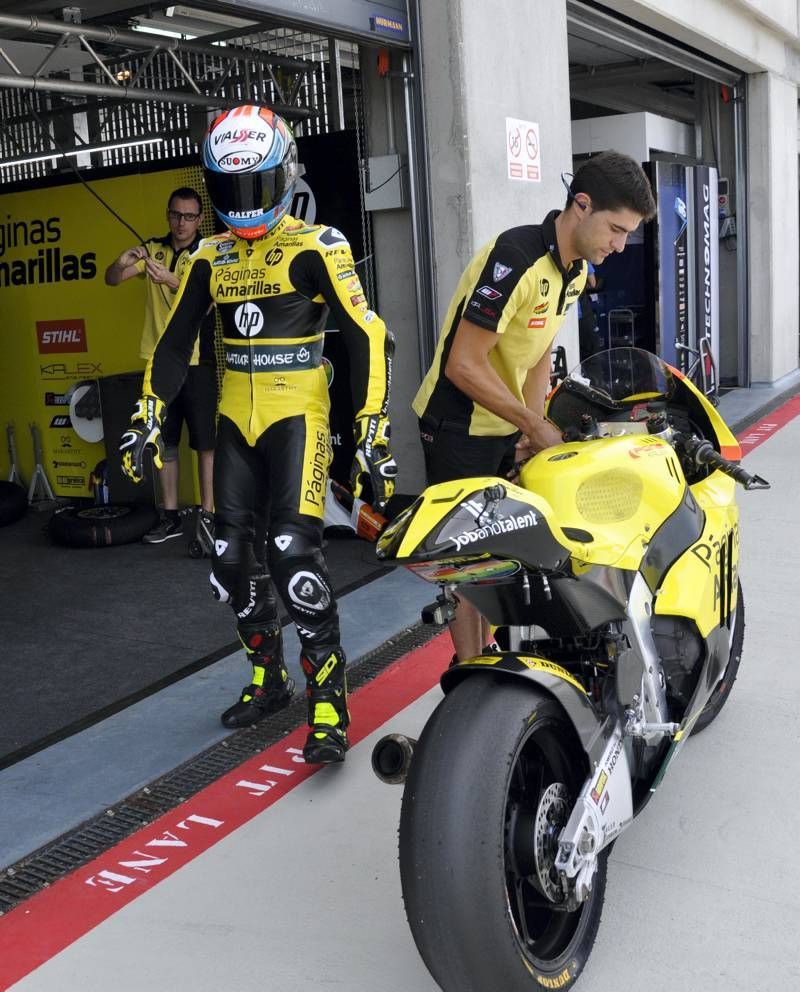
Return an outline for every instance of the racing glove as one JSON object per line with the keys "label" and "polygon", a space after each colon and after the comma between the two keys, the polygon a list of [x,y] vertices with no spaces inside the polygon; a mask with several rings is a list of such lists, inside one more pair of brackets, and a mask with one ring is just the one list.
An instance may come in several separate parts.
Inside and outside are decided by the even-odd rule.
{"label": "racing glove", "polygon": [[382,509],[394,493],[397,464],[389,449],[390,425],[387,416],[374,414],[357,418],[354,430],[356,447],[350,478],[350,486],[354,496],[361,498],[366,480],[370,481],[372,492],[372,504],[376,510]]}
{"label": "racing glove", "polygon": [[144,467],[143,462],[145,449],[149,444],[153,449],[153,458],[157,468],[163,468],[164,444],[161,435],[161,427],[165,410],[165,404],[155,396],[146,394],[138,400],[128,429],[121,438],[120,449],[122,453],[122,471],[135,483],[141,482],[144,476]]}

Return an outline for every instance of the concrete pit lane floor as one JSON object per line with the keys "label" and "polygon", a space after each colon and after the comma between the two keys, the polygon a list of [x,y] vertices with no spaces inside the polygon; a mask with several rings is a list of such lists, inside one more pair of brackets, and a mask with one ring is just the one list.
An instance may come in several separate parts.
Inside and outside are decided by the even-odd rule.
{"label": "concrete pit lane floor", "polygon": [[[373,743],[390,730],[416,736],[442,694],[437,681],[451,654],[445,633],[402,656],[352,695],[354,744],[344,765],[313,770],[299,760],[305,731],[300,727],[181,804],[0,917],[0,988],[23,992],[146,992],[220,992],[309,992],[313,989],[345,989],[349,992],[433,992],[436,986],[421,963],[405,920],[397,867],[397,829],[402,788],[379,783],[369,766]],[[741,576],[747,612],[744,656],[733,694],[713,726],[686,745],[652,800],[612,849],[604,911],[594,951],[577,987],[580,992],[697,990],[779,992],[800,987],[795,938],[800,929],[800,861],[794,852],[794,781],[798,767],[800,668],[794,661],[800,630],[797,601],[800,398],[794,398],[741,435],[745,467],[773,483],[770,492],[741,493]],[[71,739],[0,772],[0,843],[17,859],[135,789],[174,758],[157,697],[149,698],[138,721],[123,713],[84,733],[99,735],[84,743]],[[420,580],[391,574],[343,598],[345,624],[377,614],[368,596],[391,592],[395,631],[431,596]],[[186,693],[184,720],[218,706],[221,693],[206,671]],[[185,733],[180,761],[201,743],[199,733]],[[41,815],[25,819],[26,805]],[[237,661],[227,680],[242,673]]]}

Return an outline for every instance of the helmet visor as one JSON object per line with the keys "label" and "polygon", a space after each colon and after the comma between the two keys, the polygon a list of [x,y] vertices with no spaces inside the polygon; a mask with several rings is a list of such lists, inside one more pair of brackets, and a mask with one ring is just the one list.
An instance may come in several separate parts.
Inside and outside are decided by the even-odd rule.
{"label": "helmet visor", "polygon": [[279,166],[261,172],[221,173],[205,169],[206,185],[211,202],[220,213],[234,217],[252,217],[270,210],[279,203],[296,178],[296,159],[290,153]]}

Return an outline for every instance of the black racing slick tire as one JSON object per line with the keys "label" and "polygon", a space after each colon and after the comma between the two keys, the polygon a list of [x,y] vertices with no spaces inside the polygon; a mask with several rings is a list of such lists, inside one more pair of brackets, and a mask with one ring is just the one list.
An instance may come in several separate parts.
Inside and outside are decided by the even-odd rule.
{"label": "black racing slick tire", "polygon": [[697,734],[710,725],[716,718],[727,701],[729,697],[738,674],[743,647],[745,624],[745,608],[741,585],[739,581],[737,589],[737,603],[728,662],[722,677],[695,723],[690,734]]}
{"label": "black racing slick tire", "polygon": [[140,504],[112,504],[87,506],[71,505],[57,511],[51,517],[48,527],[49,534],[54,542],[74,548],[90,548],[124,544],[139,541],[158,521],[158,513],[154,507]]}
{"label": "black racing slick tire", "polygon": [[0,526],[12,523],[21,518],[27,510],[28,502],[26,490],[15,482],[5,481],[0,481]]}
{"label": "black racing slick tire", "polygon": [[[570,913],[561,902],[558,880],[552,865],[559,835],[589,770],[571,725],[556,702],[531,687],[497,680],[487,674],[475,674],[452,689],[432,715],[415,748],[403,795],[399,839],[400,874],[406,913],[415,943],[430,973],[444,992],[539,992],[544,988],[571,989],[584,967],[596,937],[605,891],[608,852],[601,854],[589,898]],[[535,843],[537,823],[543,848]]]}

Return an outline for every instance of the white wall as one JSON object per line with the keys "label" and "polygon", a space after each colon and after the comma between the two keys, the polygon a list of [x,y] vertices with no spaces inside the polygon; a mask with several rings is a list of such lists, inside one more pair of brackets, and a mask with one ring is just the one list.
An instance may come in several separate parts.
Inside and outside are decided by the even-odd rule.
{"label": "white wall", "polygon": [[[430,155],[436,275],[440,320],[463,269],[475,250],[507,227],[540,222],[549,210],[563,207],[566,195],[559,175],[572,170],[566,13],[563,0],[497,0],[490,4],[482,0],[419,0],[423,45],[422,57],[427,99],[427,128]],[[542,171],[541,183],[507,179],[505,117],[532,121],[539,125]],[[578,363],[577,324],[571,315],[558,340],[567,346],[569,364]],[[535,15],[535,32],[528,30]]]}
{"label": "white wall", "polygon": [[800,83],[800,61],[797,56],[798,35],[798,14],[796,0],[674,0],[616,0],[608,5],[616,11],[747,72],[769,70]]}
{"label": "white wall", "polygon": [[650,160],[651,150],[674,153],[692,158],[695,154],[694,127],[657,115],[645,112],[613,115],[573,121],[571,126],[573,155],[584,155],[611,149],[630,155],[639,163]]}
{"label": "white wall", "polygon": [[787,119],[796,123],[797,88],[793,83],[769,73],[750,75],[748,82],[749,181],[750,333],[751,377],[754,382],[772,382],[798,367],[798,171],[797,143],[795,130],[786,126]]}

